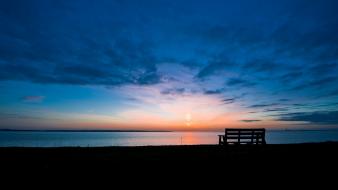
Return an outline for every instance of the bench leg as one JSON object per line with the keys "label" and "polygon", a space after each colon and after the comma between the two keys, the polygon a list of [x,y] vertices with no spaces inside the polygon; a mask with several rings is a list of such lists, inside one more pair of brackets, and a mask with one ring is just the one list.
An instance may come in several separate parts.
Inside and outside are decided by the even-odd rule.
{"label": "bench leg", "polygon": [[219,136],[219,145],[224,145],[225,144],[224,137],[223,136]]}

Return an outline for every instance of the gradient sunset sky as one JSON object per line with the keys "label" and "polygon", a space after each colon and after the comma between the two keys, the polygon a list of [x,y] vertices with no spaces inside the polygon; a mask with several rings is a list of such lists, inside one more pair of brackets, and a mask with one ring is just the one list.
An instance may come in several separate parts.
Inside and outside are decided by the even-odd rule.
{"label": "gradient sunset sky", "polygon": [[338,1],[334,0],[201,0],[52,0],[1,0],[0,5],[0,129],[89,129],[192,130],[221,130],[226,127],[255,127],[301,129],[325,129],[338,127]]}

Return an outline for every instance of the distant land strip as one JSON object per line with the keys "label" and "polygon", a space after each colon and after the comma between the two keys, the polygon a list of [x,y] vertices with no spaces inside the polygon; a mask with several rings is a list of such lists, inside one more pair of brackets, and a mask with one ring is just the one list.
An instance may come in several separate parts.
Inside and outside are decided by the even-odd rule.
{"label": "distant land strip", "polygon": [[173,131],[157,130],[31,130],[13,129],[0,129],[0,131],[4,131],[23,132],[171,132]]}

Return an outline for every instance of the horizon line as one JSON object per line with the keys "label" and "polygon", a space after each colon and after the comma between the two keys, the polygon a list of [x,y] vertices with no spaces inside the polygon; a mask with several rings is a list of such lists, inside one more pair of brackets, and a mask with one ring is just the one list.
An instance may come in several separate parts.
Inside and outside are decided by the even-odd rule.
{"label": "horizon line", "polygon": [[[5,131],[12,132],[224,132],[224,129],[227,129],[225,128],[220,130],[138,130],[128,129],[124,130],[104,129],[58,129],[11,129],[3,128],[5,129],[0,129],[0,132],[7,132]],[[281,129],[283,128],[278,129],[268,128],[264,128],[268,131],[338,131],[338,130],[337,128],[314,129]]]}

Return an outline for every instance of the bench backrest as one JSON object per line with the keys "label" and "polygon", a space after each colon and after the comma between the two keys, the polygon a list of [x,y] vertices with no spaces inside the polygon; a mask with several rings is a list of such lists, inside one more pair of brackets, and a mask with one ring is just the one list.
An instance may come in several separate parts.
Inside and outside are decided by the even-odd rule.
{"label": "bench backrest", "polygon": [[234,144],[265,144],[265,130],[264,128],[254,129],[236,129],[228,128],[226,129],[225,130],[225,134],[224,139],[225,143],[229,144],[233,143]]}

